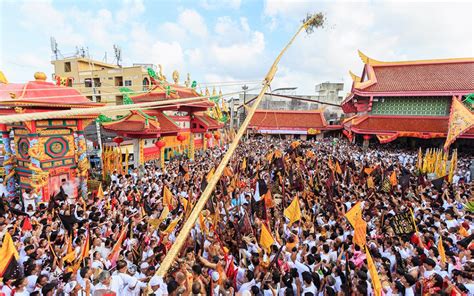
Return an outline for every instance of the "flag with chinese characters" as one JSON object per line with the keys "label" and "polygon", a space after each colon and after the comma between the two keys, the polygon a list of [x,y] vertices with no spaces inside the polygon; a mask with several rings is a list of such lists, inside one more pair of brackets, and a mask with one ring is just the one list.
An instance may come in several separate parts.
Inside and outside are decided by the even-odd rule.
{"label": "flag with chinese characters", "polygon": [[448,131],[445,144],[444,145],[444,149],[447,150],[452,143],[461,135],[472,127],[474,126],[474,114],[457,98],[453,96],[451,110],[448,124]]}

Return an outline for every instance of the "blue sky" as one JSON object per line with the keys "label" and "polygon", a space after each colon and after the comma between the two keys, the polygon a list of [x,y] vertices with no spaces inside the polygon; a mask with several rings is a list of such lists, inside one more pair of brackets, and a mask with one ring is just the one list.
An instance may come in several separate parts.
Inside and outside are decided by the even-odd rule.
{"label": "blue sky", "polygon": [[[162,64],[166,75],[170,77],[173,70],[179,70],[183,79],[189,71],[192,79],[202,83],[210,83],[226,81],[254,81],[261,80],[276,55],[298,26],[300,20],[309,12],[323,11],[328,19],[327,27],[308,36],[301,36],[283,59],[272,87],[297,86],[300,93],[313,94],[315,85],[324,81],[345,82],[347,92],[350,87],[349,69],[358,74],[363,66],[357,54],[359,48],[371,57],[381,60],[403,60],[474,56],[473,24],[474,8],[472,1],[421,2],[405,1],[289,1],[267,0],[263,1],[227,0],[186,1],[107,0],[59,1],[2,1],[0,3],[0,68],[11,82],[29,81],[35,71],[54,72],[51,65],[50,36],[54,36],[62,53],[68,55],[74,53],[76,45],[87,47],[92,58],[102,60],[106,52],[110,63],[113,56],[112,45],[117,44],[122,48],[123,64],[142,63]],[[233,91],[235,87],[222,87],[223,92]]]}

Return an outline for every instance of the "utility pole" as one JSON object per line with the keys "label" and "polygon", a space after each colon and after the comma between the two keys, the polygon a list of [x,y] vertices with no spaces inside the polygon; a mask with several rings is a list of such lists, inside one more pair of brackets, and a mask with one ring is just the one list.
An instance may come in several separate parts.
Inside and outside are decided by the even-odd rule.
{"label": "utility pole", "polygon": [[234,122],[234,111],[235,113],[234,104],[234,99],[232,96],[231,101],[231,108],[230,110],[232,111],[230,113],[231,119],[230,118],[231,126],[233,129],[235,125]]}
{"label": "utility pole", "polygon": [[[245,120],[246,114],[246,107],[245,109],[246,101],[246,91],[247,91],[249,87],[246,85],[242,86],[242,88],[244,93],[243,104],[244,107],[243,114],[240,118],[242,119],[239,121],[243,122]],[[240,127],[240,124],[239,125]]]}
{"label": "utility pole", "polygon": [[[91,72],[91,80],[93,92],[92,96],[92,100],[93,102],[97,102],[96,92],[96,88],[94,78],[93,71],[94,73],[94,66],[89,53],[88,54],[89,61],[89,65]],[[98,120],[95,121],[96,126],[97,140],[99,146],[99,150],[100,154],[97,156],[101,157],[101,154],[103,150],[103,146],[101,134],[101,129],[100,124]],[[92,62],[92,66],[91,64]]]}

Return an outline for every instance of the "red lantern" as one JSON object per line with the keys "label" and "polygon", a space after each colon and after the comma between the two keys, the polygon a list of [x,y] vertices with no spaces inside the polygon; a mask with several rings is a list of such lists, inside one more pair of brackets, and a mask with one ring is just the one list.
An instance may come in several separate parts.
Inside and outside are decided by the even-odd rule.
{"label": "red lantern", "polygon": [[160,149],[164,147],[166,144],[166,142],[162,140],[158,140],[160,141],[155,142],[155,146]]}
{"label": "red lantern", "polygon": [[370,140],[371,136],[372,135],[365,135],[364,134],[363,139],[366,141]]}
{"label": "red lantern", "polygon": [[217,140],[221,139],[220,138],[220,135],[218,134],[214,134],[214,138]]}
{"label": "red lantern", "polygon": [[177,137],[177,139],[179,142],[183,142],[185,140],[185,136],[181,134],[180,133]]}
{"label": "red lantern", "polygon": [[205,138],[209,140],[212,136],[210,133],[206,133],[205,136]]}
{"label": "red lantern", "polygon": [[119,146],[120,146],[120,144],[125,140],[121,137],[116,137],[112,140]]}

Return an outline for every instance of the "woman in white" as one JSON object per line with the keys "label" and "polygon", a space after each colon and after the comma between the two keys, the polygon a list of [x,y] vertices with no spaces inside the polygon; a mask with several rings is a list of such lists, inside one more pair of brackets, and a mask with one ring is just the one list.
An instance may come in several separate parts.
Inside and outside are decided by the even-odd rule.
{"label": "woman in white", "polygon": [[36,209],[36,200],[35,202],[36,197],[34,193],[31,193],[31,190],[27,189],[23,192],[22,197],[25,211],[29,208],[30,204],[32,207],[34,212]]}

